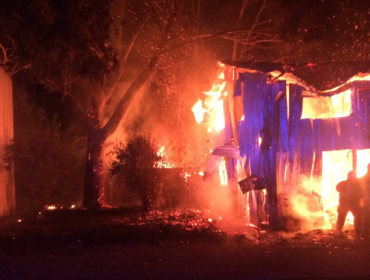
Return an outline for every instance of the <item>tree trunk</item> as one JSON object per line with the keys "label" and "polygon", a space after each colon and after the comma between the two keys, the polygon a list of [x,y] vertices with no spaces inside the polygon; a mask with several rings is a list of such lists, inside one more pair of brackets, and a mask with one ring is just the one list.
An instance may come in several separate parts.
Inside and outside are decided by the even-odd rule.
{"label": "tree trunk", "polygon": [[104,143],[105,139],[101,136],[100,126],[98,106],[94,100],[93,100],[90,108],[88,114],[88,128],[87,149],[85,165],[84,183],[84,187],[83,200],[82,206],[89,209],[100,208],[103,203],[103,197],[102,174],[102,162],[101,155],[102,147]]}
{"label": "tree trunk", "polygon": [[88,113],[88,138],[86,160],[85,165],[84,184],[83,201],[82,206],[89,209],[100,208],[104,203],[103,198],[104,192],[102,184],[102,171],[103,173],[101,154],[103,145],[105,141],[116,129],[136,94],[147,81],[153,72],[159,60],[159,56],[155,55],[151,60],[148,65],[143,71],[135,80],[131,85],[119,102],[105,126],[100,129],[100,112],[98,103],[93,99]]}
{"label": "tree trunk", "polygon": [[9,75],[0,67],[0,141],[0,217],[11,213],[15,208],[15,194],[14,171],[14,167],[10,158],[6,163],[6,156],[4,147],[11,144],[11,141],[14,136],[13,119],[12,81]]}

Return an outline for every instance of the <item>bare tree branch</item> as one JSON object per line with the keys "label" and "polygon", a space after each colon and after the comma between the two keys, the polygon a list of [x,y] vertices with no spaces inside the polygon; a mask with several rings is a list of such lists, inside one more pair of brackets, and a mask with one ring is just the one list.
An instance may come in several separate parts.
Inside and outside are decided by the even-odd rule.
{"label": "bare tree branch", "polygon": [[128,108],[135,95],[140,89],[148,80],[151,75],[154,71],[161,57],[161,51],[165,46],[168,42],[168,35],[176,19],[178,11],[178,7],[175,1],[175,4],[170,15],[166,26],[164,30],[158,47],[147,66],[134,81],[120,100],[106,124],[100,129],[100,137],[103,142],[110,134],[114,132]]}
{"label": "bare tree branch", "polygon": [[250,32],[251,34],[256,33],[256,34],[277,35],[277,33],[274,33],[270,31],[262,30],[254,30],[242,28],[237,28],[239,29],[226,30],[213,33],[209,34],[203,34],[190,37],[180,43],[174,44],[165,49],[161,51],[161,54],[167,53],[173,50],[188,44],[195,43],[202,40],[210,40],[215,38],[224,36],[232,34],[237,34],[248,33]]}
{"label": "bare tree branch", "polygon": [[[242,6],[240,10],[238,19],[237,23],[237,27],[240,28],[241,26],[241,20],[243,17],[244,13],[246,10],[246,9],[250,3],[250,1],[248,0],[243,0],[242,2]],[[236,41],[234,41],[233,51],[232,55],[232,59],[235,60],[237,53],[238,46],[238,42]]]}
{"label": "bare tree branch", "polygon": [[264,20],[266,21],[262,21],[257,23],[256,22],[254,26],[256,27],[262,25],[269,23],[270,23],[270,20]]}
{"label": "bare tree branch", "polygon": [[0,63],[4,65],[7,63],[7,52],[2,44],[0,42],[0,48],[3,54],[3,59]]}
{"label": "bare tree branch", "polygon": [[106,93],[101,103],[101,106],[104,106],[108,101],[111,97],[118,84],[122,77],[125,71],[125,66],[128,58],[139,36],[142,32],[144,28],[147,24],[149,16],[147,18],[143,20],[143,21],[135,33],[131,38],[130,42],[128,44],[122,60],[119,72],[116,76],[114,81],[107,92]]}
{"label": "bare tree branch", "polygon": [[[251,30],[253,30],[255,29],[257,25],[256,25],[259,21],[259,19],[263,11],[265,10],[266,6],[267,0],[263,0],[262,6],[261,7],[255,18],[254,22],[251,28]],[[246,47],[246,45],[245,44],[240,54],[239,59],[240,59],[244,52]],[[248,33],[246,40],[249,40],[252,33]]]}

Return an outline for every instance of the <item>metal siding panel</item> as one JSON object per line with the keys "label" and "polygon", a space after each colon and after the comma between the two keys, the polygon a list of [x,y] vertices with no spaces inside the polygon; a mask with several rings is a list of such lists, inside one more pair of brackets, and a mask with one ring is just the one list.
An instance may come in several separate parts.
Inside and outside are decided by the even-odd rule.
{"label": "metal siding panel", "polygon": [[264,97],[266,85],[266,77],[264,74],[246,73],[240,76],[242,77],[244,83],[243,92],[243,105],[245,120],[243,123],[245,127],[244,144],[245,154],[250,160],[251,165],[250,168],[252,174],[258,176],[261,171],[260,149],[258,143],[259,134],[263,126],[263,115]]}

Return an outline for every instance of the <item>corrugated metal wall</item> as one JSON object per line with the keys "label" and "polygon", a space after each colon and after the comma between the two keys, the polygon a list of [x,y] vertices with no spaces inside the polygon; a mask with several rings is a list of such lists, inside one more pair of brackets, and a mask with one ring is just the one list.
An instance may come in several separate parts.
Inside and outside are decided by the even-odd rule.
{"label": "corrugated metal wall", "polygon": [[288,135],[287,130],[286,100],[284,95],[285,89],[285,82],[279,82],[272,84],[268,84],[266,75],[257,73],[241,73],[236,85],[235,96],[242,95],[244,113],[245,117],[244,121],[239,121],[238,126],[239,143],[241,156],[247,157],[246,164],[246,169],[252,174],[256,176],[265,178],[267,185],[267,199],[270,210],[270,223],[276,222],[277,206],[277,162],[284,162],[285,165],[287,150],[287,139]]}
{"label": "corrugated metal wall", "polygon": [[353,112],[351,116],[338,118],[322,119],[304,119],[300,120],[302,104],[302,89],[295,85],[290,85],[291,97],[290,103],[291,113],[289,123],[289,161],[291,165],[290,171],[292,172],[292,180],[297,180],[298,174],[304,174],[308,176],[321,176],[322,167],[321,160],[323,151],[367,149],[370,148],[370,82],[354,82],[352,90],[352,106]]}
{"label": "corrugated metal wall", "polygon": [[[241,73],[236,84],[234,96],[242,96],[245,119],[238,122],[238,134],[241,157],[246,156],[246,169],[256,176],[266,178],[268,186],[267,190],[270,207],[276,211],[277,197],[280,193],[288,193],[292,191],[300,191],[302,175],[307,178],[322,177],[322,151],[328,151],[350,149],[370,149],[370,82],[354,82],[352,90],[352,104],[353,112],[351,116],[338,118],[324,119],[301,119],[303,99],[302,87],[294,84],[289,85],[289,110],[287,109],[286,88],[285,82],[268,83],[266,75],[261,73]],[[262,137],[262,142],[259,146],[258,137]]]}

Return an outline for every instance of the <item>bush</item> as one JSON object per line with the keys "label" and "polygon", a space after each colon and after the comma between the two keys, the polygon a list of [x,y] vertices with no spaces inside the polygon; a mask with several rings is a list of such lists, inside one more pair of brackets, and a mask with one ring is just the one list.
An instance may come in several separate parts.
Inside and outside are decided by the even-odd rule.
{"label": "bush", "polygon": [[116,180],[118,184],[123,184],[128,187],[130,191],[139,195],[142,202],[143,210],[147,211],[151,210],[156,199],[157,199],[160,187],[163,180],[163,173],[158,167],[163,157],[157,155],[156,149],[154,144],[148,137],[141,135],[134,135],[128,139],[127,145],[123,145],[122,143],[116,144],[111,154],[115,155],[116,159],[111,163],[110,172],[111,176],[116,176]]}

